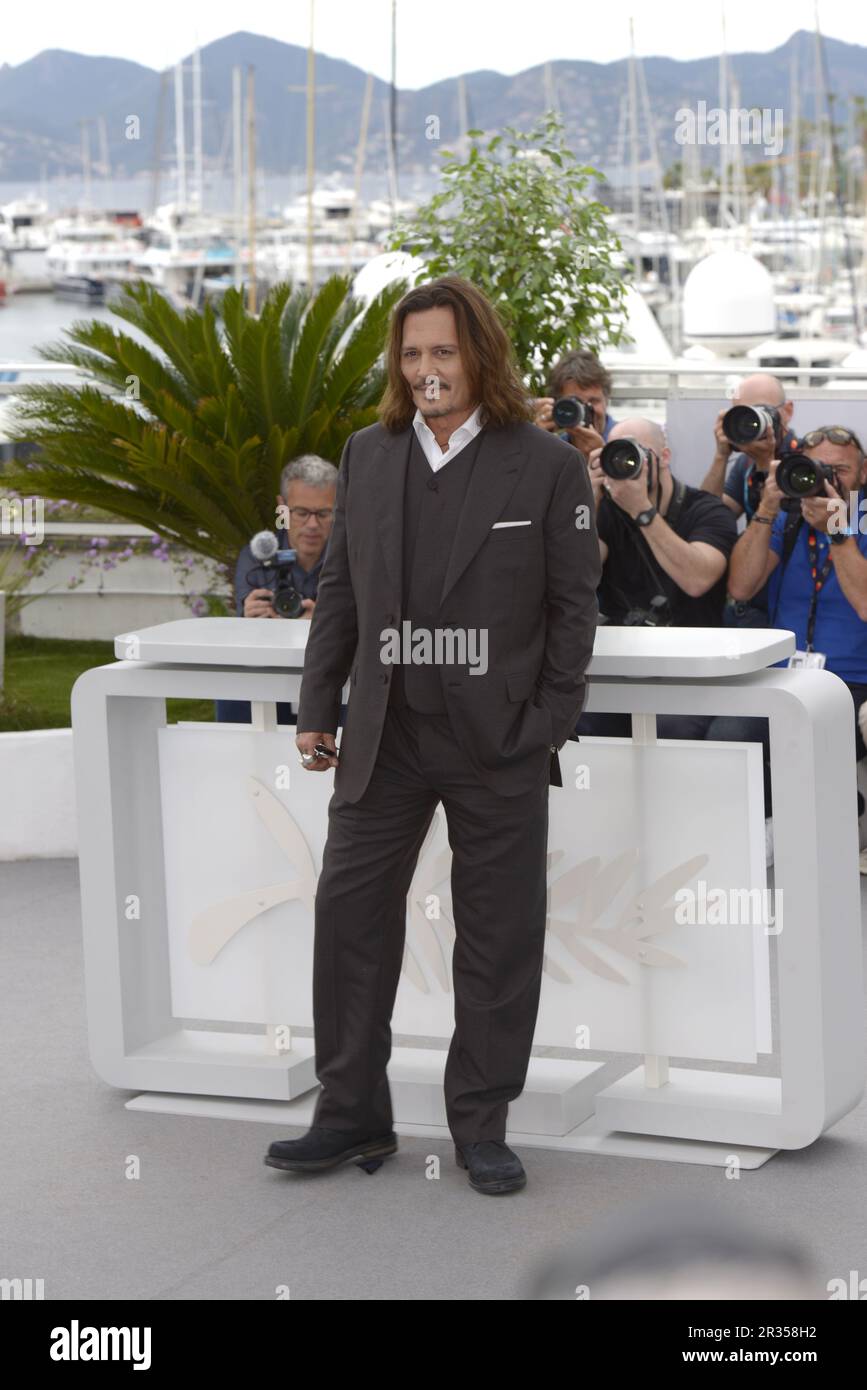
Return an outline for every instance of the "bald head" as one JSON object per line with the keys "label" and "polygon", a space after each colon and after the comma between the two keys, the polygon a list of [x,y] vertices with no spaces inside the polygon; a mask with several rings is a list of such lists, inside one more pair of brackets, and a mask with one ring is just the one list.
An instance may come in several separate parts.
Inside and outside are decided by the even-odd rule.
{"label": "bald head", "polygon": [[744,378],[737,386],[732,398],[733,404],[781,406],[786,402],[786,393],[783,385],[777,377],[769,373],[755,373]]}
{"label": "bald head", "polygon": [[626,438],[634,438],[644,447],[650,449],[661,459],[667,452],[666,441],[664,431],[660,425],[643,417],[633,417],[618,422],[612,429],[609,435],[609,441]]}

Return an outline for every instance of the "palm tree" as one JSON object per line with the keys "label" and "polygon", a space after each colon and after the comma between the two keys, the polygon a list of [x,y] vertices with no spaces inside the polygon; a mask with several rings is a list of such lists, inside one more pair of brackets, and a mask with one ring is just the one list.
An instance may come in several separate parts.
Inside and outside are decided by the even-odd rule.
{"label": "palm tree", "polygon": [[400,283],[389,286],[366,309],[350,295],[350,277],[334,275],[315,295],[284,283],[271,288],[257,317],[246,312],[240,292],[229,289],[222,302],[223,335],[211,306],[177,312],[155,288],[141,281],[127,285],[113,312],[140,332],[148,343],[99,320],[77,322],[66,334],[69,341],[39,349],[42,358],[83,368],[92,380],[78,387],[46,382],[25,388],[17,415],[20,436],[39,445],[35,458],[4,473],[4,487],[25,495],[73,500],[150,528],[165,538],[231,569],[252,533],[275,525],[275,501],[284,464],[307,451],[337,463],[348,434],[373,422],[385,379],[381,356],[390,310],[406,287]]}

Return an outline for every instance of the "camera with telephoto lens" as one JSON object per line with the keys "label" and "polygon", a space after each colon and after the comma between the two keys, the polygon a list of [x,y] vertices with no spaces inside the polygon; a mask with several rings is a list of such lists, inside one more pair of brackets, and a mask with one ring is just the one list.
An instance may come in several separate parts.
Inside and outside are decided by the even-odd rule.
{"label": "camera with telephoto lens", "polygon": [[253,588],[265,588],[273,590],[272,605],[278,616],[285,618],[297,618],[303,613],[303,598],[295,588],[292,569],[297,557],[297,552],[291,548],[280,549],[276,535],[270,531],[263,531],[254,536],[250,543],[251,554],[260,564],[247,573],[247,580]]}
{"label": "camera with telephoto lens", "polygon": [[755,406],[735,405],[728,410],[723,417],[722,424],[723,432],[730,443],[742,447],[753,443],[763,438],[768,428],[772,429],[775,440],[779,440],[781,432],[781,419],[779,411],[775,407],[759,405]]}
{"label": "camera with telephoto lens", "polygon": [[592,405],[584,402],[576,396],[566,396],[555,400],[552,409],[552,416],[556,424],[562,429],[578,427],[587,427],[595,429],[595,413]]}
{"label": "camera with telephoto lens", "polygon": [[826,479],[840,492],[842,491],[836,470],[829,465],[798,452],[782,454],[776,472],[776,480],[780,490],[786,498],[796,501],[809,497],[824,496],[824,483]]}
{"label": "camera with telephoto lens", "polygon": [[303,598],[295,588],[291,570],[297,557],[294,549],[279,553],[275,560],[276,569],[272,605],[280,617],[289,618],[299,617],[303,611]]}
{"label": "camera with telephoto lens", "polygon": [[645,626],[652,627],[673,625],[673,617],[668,599],[659,593],[651,600],[649,609],[634,608],[628,611],[622,621],[622,626]]}
{"label": "camera with telephoto lens", "polygon": [[627,480],[637,478],[645,466],[649,467],[653,452],[640,444],[636,439],[627,437],[607,442],[600,453],[600,465],[603,472],[609,477],[616,480]]}

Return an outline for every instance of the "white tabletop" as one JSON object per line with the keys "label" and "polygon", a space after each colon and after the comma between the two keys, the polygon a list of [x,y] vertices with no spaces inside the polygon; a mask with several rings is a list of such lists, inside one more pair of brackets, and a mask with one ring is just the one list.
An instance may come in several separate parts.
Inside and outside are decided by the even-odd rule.
{"label": "white tabletop", "polygon": [[[597,629],[593,655],[587,671],[592,677],[665,678],[713,678],[737,676],[761,670],[794,653],[796,640],[791,632],[775,629],[689,628],[628,628],[603,625]],[[301,671],[310,621],[305,619],[286,620],[212,617],[182,619],[124,633],[114,638],[117,659],[178,665],[222,665],[279,668]]]}

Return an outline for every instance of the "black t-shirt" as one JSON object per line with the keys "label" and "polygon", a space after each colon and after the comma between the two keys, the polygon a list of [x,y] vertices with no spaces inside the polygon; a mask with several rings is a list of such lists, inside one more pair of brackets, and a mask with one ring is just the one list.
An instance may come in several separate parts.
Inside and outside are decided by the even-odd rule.
{"label": "black t-shirt", "polygon": [[[649,608],[651,599],[660,592],[668,597],[675,626],[721,626],[727,588],[726,581],[727,569],[716,583],[701,597],[689,597],[665,572],[654,556],[641,528],[608,497],[603,496],[597,512],[598,537],[608,545],[608,552],[598,593],[600,608],[612,624],[620,624],[630,608]],[[737,522],[733,513],[718,497],[684,484],[685,494],[673,528],[678,536],[689,542],[702,541],[720,550],[728,560],[737,538]],[[643,548],[647,564],[642,560],[639,547]],[[670,512],[674,504],[674,493],[668,507]]]}

